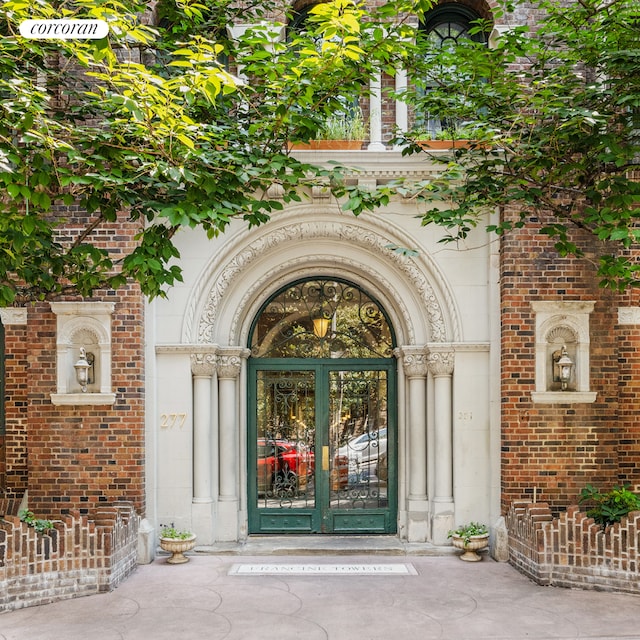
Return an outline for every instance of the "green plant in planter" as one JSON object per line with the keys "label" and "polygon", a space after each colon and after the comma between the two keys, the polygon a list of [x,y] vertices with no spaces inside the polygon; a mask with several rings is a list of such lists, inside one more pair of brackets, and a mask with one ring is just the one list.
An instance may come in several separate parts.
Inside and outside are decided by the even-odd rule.
{"label": "green plant in planter", "polygon": [[469,139],[476,139],[478,134],[478,130],[470,126],[457,126],[442,129],[436,134],[436,139],[443,140],[458,139],[456,140]]}
{"label": "green plant in planter", "polygon": [[631,511],[640,510],[640,496],[630,491],[630,485],[620,487],[616,486],[608,492],[603,493],[592,485],[588,484],[582,490],[579,499],[579,504],[588,503],[592,505],[587,511],[587,516],[594,518],[595,522],[604,527],[618,522]]}
{"label": "green plant in planter", "polygon": [[319,139],[332,140],[363,140],[367,139],[368,131],[360,110],[350,113],[336,114],[328,117],[323,124],[318,134]]}
{"label": "green plant in planter", "polygon": [[462,538],[464,544],[468,544],[472,536],[485,536],[489,534],[487,527],[483,524],[475,522],[471,522],[460,526],[457,529],[448,531],[448,538],[456,537],[458,538]]}
{"label": "green plant in planter", "polygon": [[181,531],[176,529],[172,522],[171,526],[161,525],[160,536],[161,538],[165,538],[183,540],[191,538],[194,534],[188,531]]}
{"label": "green plant in planter", "polygon": [[38,533],[45,534],[54,528],[54,523],[50,520],[40,519],[35,517],[34,513],[28,510],[22,510],[19,514],[20,520],[36,530]]}

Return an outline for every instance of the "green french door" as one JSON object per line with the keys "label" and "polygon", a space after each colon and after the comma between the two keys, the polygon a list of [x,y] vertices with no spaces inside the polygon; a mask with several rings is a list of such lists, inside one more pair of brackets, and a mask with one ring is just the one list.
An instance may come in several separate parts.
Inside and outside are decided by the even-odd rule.
{"label": "green french door", "polygon": [[250,401],[253,419],[250,431],[248,465],[249,472],[250,533],[284,532],[311,533],[391,533],[396,531],[395,442],[395,423],[389,409],[394,404],[389,392],[393,387],[393,368],[389,364],[371,368],[371,362],[364,365],[317,361],[305,363],[289,363],[285,370],[280,363],[269,366],[263,363],[253,368]]}
{"label": "green french door", "polygon": [[353,285],[341,281],[317,278],[290,284],[264,306],[253,327],[248,373],[248,504],[250,533],[395,533],[397,524],[395,359],[391,355],[393,336],[383,311],[372,298]]}

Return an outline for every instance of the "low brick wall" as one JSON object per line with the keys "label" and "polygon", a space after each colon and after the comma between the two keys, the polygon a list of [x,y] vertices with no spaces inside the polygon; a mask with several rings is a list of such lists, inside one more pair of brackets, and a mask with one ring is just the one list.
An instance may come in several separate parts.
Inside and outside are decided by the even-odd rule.
{"label": "low brick wall", "polygon": [[125,503],[117,503],[95,512],[93,520],[74,512],[55,524],[55,529],[47,534],[40,534],[14,516],[6,516],[0,522],[0,612],[49,603],[59,600],[110,591],[134,571],[137,565],[137,538],[139,519],[132,505]]}
{"label": "low brick wall", "polygon": [[604,530],[576,506],[570,507],[557,518],[553,518],[547,503],[537,503],[513,502],[505,519],[509,538],[509,562],[521,572],[539,584],[575,588],[640,593],[640,511],[632,512],[620,522],[608,527]]}

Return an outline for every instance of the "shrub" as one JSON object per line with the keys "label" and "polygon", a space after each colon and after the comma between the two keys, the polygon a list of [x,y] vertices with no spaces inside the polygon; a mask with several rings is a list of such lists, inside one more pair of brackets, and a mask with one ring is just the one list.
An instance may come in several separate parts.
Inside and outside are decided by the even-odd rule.
{"label": "shrub", "polygon": [[54,524],[53,521],[43,519],[39,519],[35,517],[34,513],[28,510],[22,510],[19,514],[20,520],[36,530],[39,533],[46,533],[54,528]]}
{"label": "shrub", "polygon": [[592,485],[588,484],[581,492],[579,499],[579,504],[588,503],[592,505],[587,511],[588,516],[594,518],[595,521],[605,527],[611,524],[618,522],[631,511],[640,510],[640,496],[630,491],[630,485],[620,487],[616,486],[611,490],[605,493],[602,493]]}

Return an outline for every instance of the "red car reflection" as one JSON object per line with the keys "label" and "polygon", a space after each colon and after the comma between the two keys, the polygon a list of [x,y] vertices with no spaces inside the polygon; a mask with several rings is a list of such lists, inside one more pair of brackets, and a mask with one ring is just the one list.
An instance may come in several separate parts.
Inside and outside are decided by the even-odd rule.
{"label": "red car reflection", "polygon": [[293,490],[302,490],[306,488],[308,477],[314,472],[314,452],[303,443],[279,439],[275,440],[259,438],[257,442],[257,481],[259,493],[269,492],[278,486]]}

